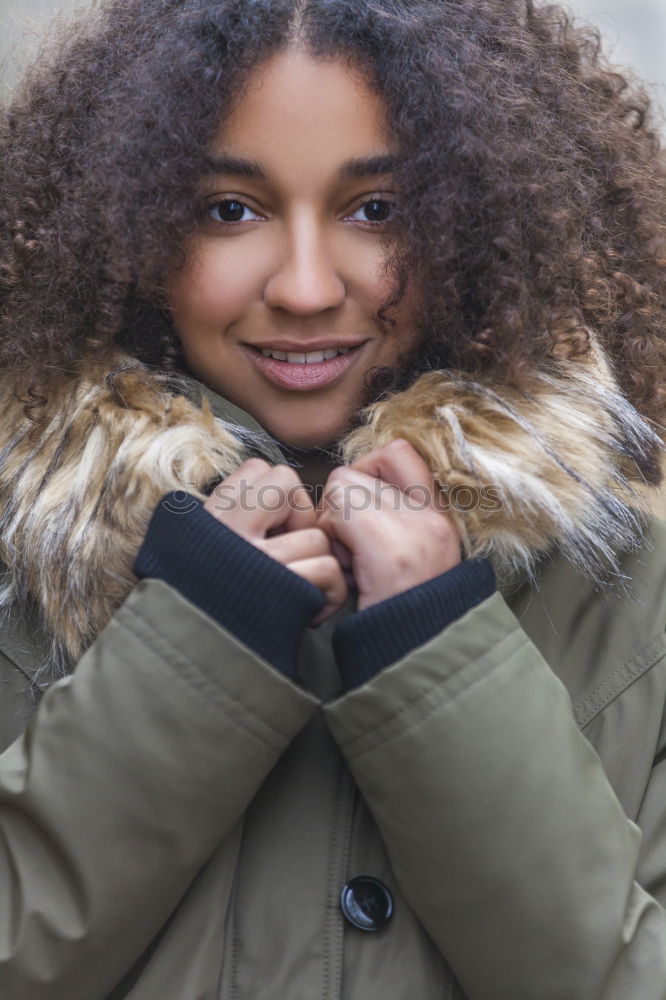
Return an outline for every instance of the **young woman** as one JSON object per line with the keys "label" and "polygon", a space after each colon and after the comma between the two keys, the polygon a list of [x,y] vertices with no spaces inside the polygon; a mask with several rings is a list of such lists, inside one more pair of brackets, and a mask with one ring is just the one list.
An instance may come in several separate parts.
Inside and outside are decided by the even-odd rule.
{"label": "young woman", "polygon": [[666,635],[666,536],[660,523],[640,517],[632,484],[658,484],[663,404],[666,175],[644,95],[601,64],[596,40],[555,8],[520,0],[116,0],[78,22],[28,73],[2,119],[0,201],[0,545],[4,563],[0,728],[0,994],[4,1000],[276,1000],[280,999],[661,1000],[666,996]]}

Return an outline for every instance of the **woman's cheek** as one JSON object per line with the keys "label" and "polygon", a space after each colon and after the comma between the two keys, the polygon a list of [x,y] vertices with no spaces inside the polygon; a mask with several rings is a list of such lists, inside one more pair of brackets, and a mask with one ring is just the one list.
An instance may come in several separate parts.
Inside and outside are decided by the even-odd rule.
{"label": "woman's cheek", "polygon": [[376,236],[370,241],[365,233],[360,233],[356,239],[347,241],[344,250],[340,250],[344,264],[344,274],[348,288],[348,293],[367,309],[375,312],[389,297],[395,280],[385,273],[386,254]]}
{"label": "woman's cheek", "polygon": [[176,324],[187,333],[187,326],[195,325],[200,329],[213,326],[218,331],[229,323],[242,319],[247,310],[260,295],[261,286],[256,261],[251,254],[235,252],[218,240],[209,245],[200,246],[185,268],[173,281],[168,292]]}

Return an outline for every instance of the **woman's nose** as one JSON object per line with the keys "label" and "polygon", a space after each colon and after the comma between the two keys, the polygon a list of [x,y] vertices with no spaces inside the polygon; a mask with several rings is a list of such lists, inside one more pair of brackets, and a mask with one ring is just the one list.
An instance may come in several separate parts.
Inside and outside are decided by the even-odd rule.
{"label": "woman's nose", "polygon": [[266,283],[264,290],[264,302],[271,308],[280,308],[297,315],[312,315],[341,305],[346,295],[346,286],[333,259],[324,234],[310,226],[289,235],[276,268]]}

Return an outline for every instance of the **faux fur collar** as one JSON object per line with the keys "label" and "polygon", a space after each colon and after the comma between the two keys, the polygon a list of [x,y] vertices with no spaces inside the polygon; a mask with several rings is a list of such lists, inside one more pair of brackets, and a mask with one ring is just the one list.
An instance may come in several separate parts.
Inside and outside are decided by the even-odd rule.
{"label": "faux fur collar", "polygon": [[[7,569],[0,595],[0,609],[35,607],[48,639],[48,653],[35,681],[44,686],[68,671],[112,616],[135,582],[131,569],[153,509],[163,493],[180,488],[202,496],[207,485],[232,471],[247,454],[248,434],[215,416],[206,395],[198,401],[130,358],[120,356],[111,370],[91,369],[47,400],[36,425],[25,417],[22,405],[9,390],[0,399],[0,556]],[[554,359],[533,375],[528,391],[518,391],[449,371],[425,374],[410,389],[368,409],[366,422],[349,436],[342,448],[345,462],[399,436],[411,441],[449,492],[468,556],[490,556],[500,573],[533,572],[537,558],[555,547],[597,581],[617,572],[616,552],[640,544],[641,522],[629,484],[641,456],[656,442],[654,433],[618,390],[602,353],[595,345],[583,359]]]}

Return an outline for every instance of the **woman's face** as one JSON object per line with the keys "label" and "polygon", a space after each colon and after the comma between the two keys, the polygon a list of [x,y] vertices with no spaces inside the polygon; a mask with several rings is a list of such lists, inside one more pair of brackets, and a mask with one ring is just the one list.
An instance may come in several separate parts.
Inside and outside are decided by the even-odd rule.
{"label": "woman's face", "polygon": [[391,149],[385,138],[383,102],[341,60],[318,61],[303,52],[291,50],[279,54],[256,70],[240,102],[219,133],[211,151],[217,162],[200,184],[205,216],[189,245],[185,267],[172,278],[167,289],[173,316],[190,370],[207,385],[250,413],[268,431],[283,443],[307,449],[330,444],[347,429],[352,412],[364,403],[366,374],[373,368],[394,364],[417,343],[408,293],[393,314],[397,324],[390,334],[381,331],[375,313],[391,296],[395,281],[382,273],[395,190],[391,173]]}

